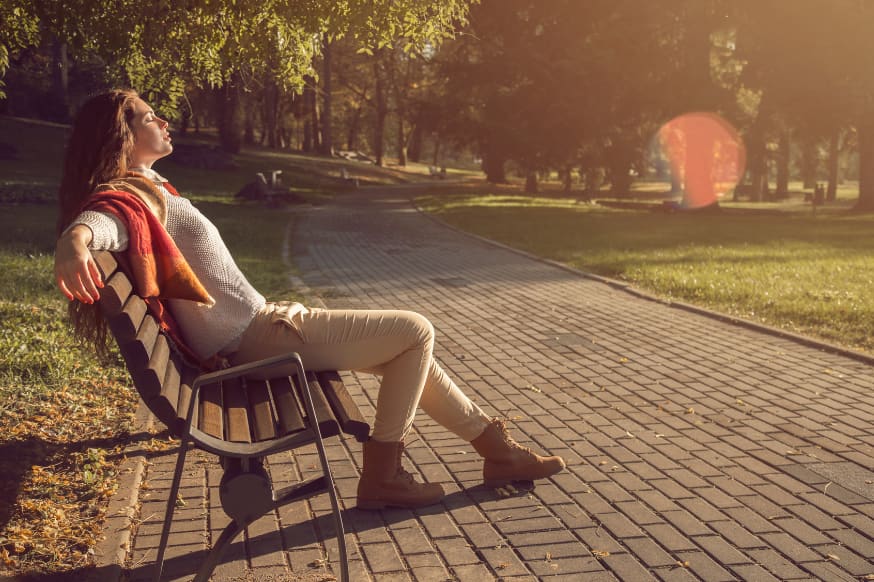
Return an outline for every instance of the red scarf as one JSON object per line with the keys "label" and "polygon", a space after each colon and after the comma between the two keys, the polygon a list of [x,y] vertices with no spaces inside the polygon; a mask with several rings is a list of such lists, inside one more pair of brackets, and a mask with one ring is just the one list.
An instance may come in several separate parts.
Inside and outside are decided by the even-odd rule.
{"label": "red scarf", "polygon": [[[131,278],[136,293],[143,298],[162,328],[185,356],[208,368],[213,367],[210,362],[203,361],[184,342],[180,327],[167,307],[166,299],[182,299],[195,301],[212,306],[215,302],[200,282],[159,219],[142,197],[127,191],[109,189],[96,192],[89,199],[84,209],[112,214],[125,225],[129,238],[128,250],[122,255],[118,254],[124,269]],[[178,192],[168,183],[163,184],[172,195],[178,196]]]}

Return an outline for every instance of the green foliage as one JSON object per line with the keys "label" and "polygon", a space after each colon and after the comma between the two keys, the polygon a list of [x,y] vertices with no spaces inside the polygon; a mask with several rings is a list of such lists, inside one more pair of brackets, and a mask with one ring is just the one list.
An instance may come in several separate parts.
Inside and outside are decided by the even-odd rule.
{"label": "green foliage", "polygon": [[122,79],[167,111],[172,111],[188,85],[217,87],[225,84],[236,72],[244,72],[249,78],[258,79],[268,76],[282,88],[302,88],[305,76],[313,74],[312,61],[320,49],[322,34],[331,37],[350,35],[370,49],[387,46],[401,38],[411,46],[438,42],[451,35],[454,25],[464,19],[468,7],[465,1],[380,0],[376,2],[275,0],[244,2],[233,0],[190,0],[186,2],[136,2],[132,0],[85,0],[39,1],[31,4],[18,0],[1,4],[0,15],[15,26],[0,28],[0,76],[8,64],[9,53],[38,42],[37,25],[43,33],[67,42],[78,59],[94,53],[108,64],[110,78]]}
{"label": "green foliage", "polygon": [[25,0],[4,0],[0,5],[0,99],[5,99],[4,84],[2,79],[9,65],[10,54],[38,42],[38,19],[33,11],[33,4]]}

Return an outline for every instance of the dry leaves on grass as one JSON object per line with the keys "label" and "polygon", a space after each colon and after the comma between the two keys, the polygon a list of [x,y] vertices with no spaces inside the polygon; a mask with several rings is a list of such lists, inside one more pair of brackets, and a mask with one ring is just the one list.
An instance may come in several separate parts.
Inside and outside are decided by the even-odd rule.
{"label": "dry leaves on grass", "polygon": [[91,565],[108,501],[117,488],[117,469],[136,403],[136,393],[115,378],[104,378],[96,380],[75,380],[55,390],[39,387],[12,389],[1,386],[4,412],[0,420],[0,447],[13,453],[0,459],[0,474],[3,480],[1,506],[5,522],[0,524],[0,564],[7,572],[18,573],[32,571],[59,572]]}

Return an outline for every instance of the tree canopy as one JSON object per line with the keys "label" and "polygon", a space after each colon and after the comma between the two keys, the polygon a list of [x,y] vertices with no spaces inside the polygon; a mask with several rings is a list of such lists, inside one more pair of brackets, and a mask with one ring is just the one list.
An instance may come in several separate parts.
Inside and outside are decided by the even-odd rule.
{"label": "tree canopy", "polygon": [[352,37],[363,51],[371,51],[403,40],[407,47],[435,44],[452,35],[457,25],[465,20],[467,1],[373,0],[366,2],[322,0],[200,0],[141,2],[130,0],[9,0],[0,6],[3,23],[0,34],[0,75],[5,72],[10,54],[37,43],[41,36],[57,39],[67,44],[80,59],[90,55],[99,57],[118,79],[157,99],[173,101],[180,97],[187,83],[197,86],[220,86],[241,70],[255,77],[266,73],[283,87],[301,89],[306,76],[314,74],[312,57],[320,51],[323,35],[329,38]]}

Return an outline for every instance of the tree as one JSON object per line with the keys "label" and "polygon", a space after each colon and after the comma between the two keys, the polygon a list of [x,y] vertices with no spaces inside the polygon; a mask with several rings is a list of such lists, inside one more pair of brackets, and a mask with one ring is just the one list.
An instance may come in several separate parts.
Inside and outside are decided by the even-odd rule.
{"label": "tree", "polygon": [[437,43],[451,36],[457,23],[463,21],[468,10],[466,1],[376,0],[366,2],[320,0],[304,3],[288,0],[265,0],[257,3],[232,0],[190,0],[186,2],[139,3],[132,0],[39,0],[29,3],[19,0],[9,0],[0,6],[0,16],[13,25],[0,27],[0,73],[5,71],[10,53],[35,43],[37,28],[69,44],[76,57],[83,58],[86,52],[96,55],[109,65],[111,81],[134,87],[165,111],[173,110],[188,86],[226,87],[225,93],[231,99],[240,76],[252,78],[271,77],[280,88],[303,90],[306,75],[314,75],[313,58],[323,48],[317,39],[351,37],[363,51],[374,51],[401,39],[410,46]]}
{"label": "tree", "polygon": [[[745,63],[742,79],[743,86],[758,93],[759,103],[750,133],[751,153],[751,172],[754,176],[754,198],[760,199],[765,171],[766,143],[791,128],[804,145],[802,164],[806,187],[810,187],[816,162],[815,149],[817,143],[828,140],[830,153],[829,193],[833,196],[837,186],[838,135],[853,123],[863,128],[867,101],[871,100],[872,73],[867,63],[867,55],[873,47],[868,29],[874,21],[874,10],[866,4],[848,0],[797,0],[789,11],[781,0],[765,0],[761,2],[740,5],[735,14],[738,29],[738,55]],[[860,183],[860,201],[865,188],[863,179]]]}

